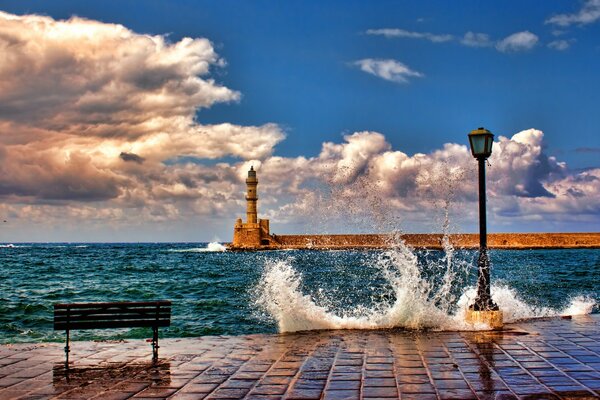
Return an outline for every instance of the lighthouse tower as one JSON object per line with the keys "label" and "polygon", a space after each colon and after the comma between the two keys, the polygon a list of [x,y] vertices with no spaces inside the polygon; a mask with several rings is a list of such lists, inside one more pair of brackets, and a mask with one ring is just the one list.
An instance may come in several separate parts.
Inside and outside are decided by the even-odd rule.
{"label": "lighthouse tower", "polygon": [[257,203],[258,199],[257,192],[258,178],[257,180],[256,172],[252,165],[248,172],[248,176],[246,180],[247,192],[246,198],[247,204],[247,223],[255,224],[258,222],[257,215]]}
{"label": "lighthouse tower", "polygon": [[269,219],[258,219],[257,205],[258,201],[257,187],[258,183],[257,174],[252,165],[246,178],[246,222],[244,223],[241,218],[237,218],[234,228],[232,247],[236,248],[251,249],[269,247],[274,244],[274,239],[269,231]]}

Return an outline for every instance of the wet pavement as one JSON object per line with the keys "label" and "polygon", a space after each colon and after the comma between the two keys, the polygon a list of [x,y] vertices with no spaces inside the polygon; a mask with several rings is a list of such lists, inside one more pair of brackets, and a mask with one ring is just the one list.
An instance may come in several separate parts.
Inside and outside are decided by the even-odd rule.
{"label": "wet pavement", "polygon": [[128,340],[124,342],[71,342],[70,369],[65,371],[62,343],[0,345],[0,399],[145,399],[169,398],[174,399],[375,399],[391,398],[412,399],[571,399],[600,398],[600,314],[563,319],[547,319],[508,325],[510,330],[499,332],[326,331],[279,335],[260,335],[160,340],[160,358],[158,364],[152,365],[150,344],[142,340]]}

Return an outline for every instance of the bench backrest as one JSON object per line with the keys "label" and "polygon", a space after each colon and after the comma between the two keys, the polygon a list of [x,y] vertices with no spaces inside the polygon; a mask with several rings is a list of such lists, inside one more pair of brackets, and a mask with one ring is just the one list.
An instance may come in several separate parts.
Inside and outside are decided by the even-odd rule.
{"label": "bench backrest", "polygon": [[113,328],[142,327],[165,327],[170,325],[171,301],[153,301],[149,302],[124,302],[102,303],[88,303],[54,304],[54,330]]}

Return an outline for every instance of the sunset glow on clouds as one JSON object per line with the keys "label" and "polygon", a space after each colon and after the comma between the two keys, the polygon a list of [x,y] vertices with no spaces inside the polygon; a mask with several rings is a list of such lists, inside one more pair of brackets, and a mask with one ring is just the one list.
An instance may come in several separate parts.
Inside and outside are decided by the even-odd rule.
{"label": "sunset glow on clouds", "polygon": [[[411,222],[427,219],[449,195],[458,204],[476,202],[475,162],[464,144],[440,143],[439,149],[428,154],[406,154],[392,147],[383,133],[368,131],[347,134],[338,142],[324,142],[319,154],[294,157],[277,156],[276,146],[286,138],[285,129],[273,122],[253,127],[230,123],[204,124],[198,110],[220,103],[237,103],[244,94],[214,81],[214,71],[228,67],[207,38],[185,38],[171,43],[166,37],[138,34],[125,27],[76,17],[61,21],[44,16],[0,14],[0,182],[1,210],[8,228],[48,229],[61,225],[89,233],[101,226],[125,233],[130,226],[151,227],[155,224],[222,226],[227,232],[235,218],[244,213],[244,178],[250,164],[259,170],[260,211],[277,222],[297,224],[320,207],[342,218],[366,200],[397,216],[410,231]],[[543,133],[535,129],[496,136],[488,179],[492,220],[507,231],[513,218],[542,219],[558,229],[573,221],[600,222],[600,168],[575,173],[556,158],[545,154]],[[423,75],[389,59],[385,66],[365,58],[358,67],[368,72],[396,82]],[[476,207],[470,205],[464,215],[473,223]],[[198,239],[210,240],[211,231],[199,233]],[[506,43],[507,52],[518,45]],[[536,45],[528,36],[526,46]]]}

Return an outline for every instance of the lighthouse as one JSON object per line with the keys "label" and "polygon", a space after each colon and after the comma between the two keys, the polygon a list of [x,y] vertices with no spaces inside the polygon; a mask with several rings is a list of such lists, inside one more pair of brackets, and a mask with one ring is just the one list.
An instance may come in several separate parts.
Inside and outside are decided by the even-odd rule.
{"label": "lighthouse", "polygon": [[258,219],[258,196],[257,189],[258,185],[257,172],[252,165],[245,180],[246,186],[246,222],[243,222],[241,218],[237,218],[234,228],[232,247],[240,249],[251,249],[268,248],[276,244],[274,237],[269,233],[269,219]]}
{"label": "lighthouse", "polygon": [[257,192],[258,180],[253,165],[248,172],[248,176],[246,180],[247,193],[246,197],[247,205],[247,223],[257,224],[258,221],[257,216],[257,203],[258,199]]}

